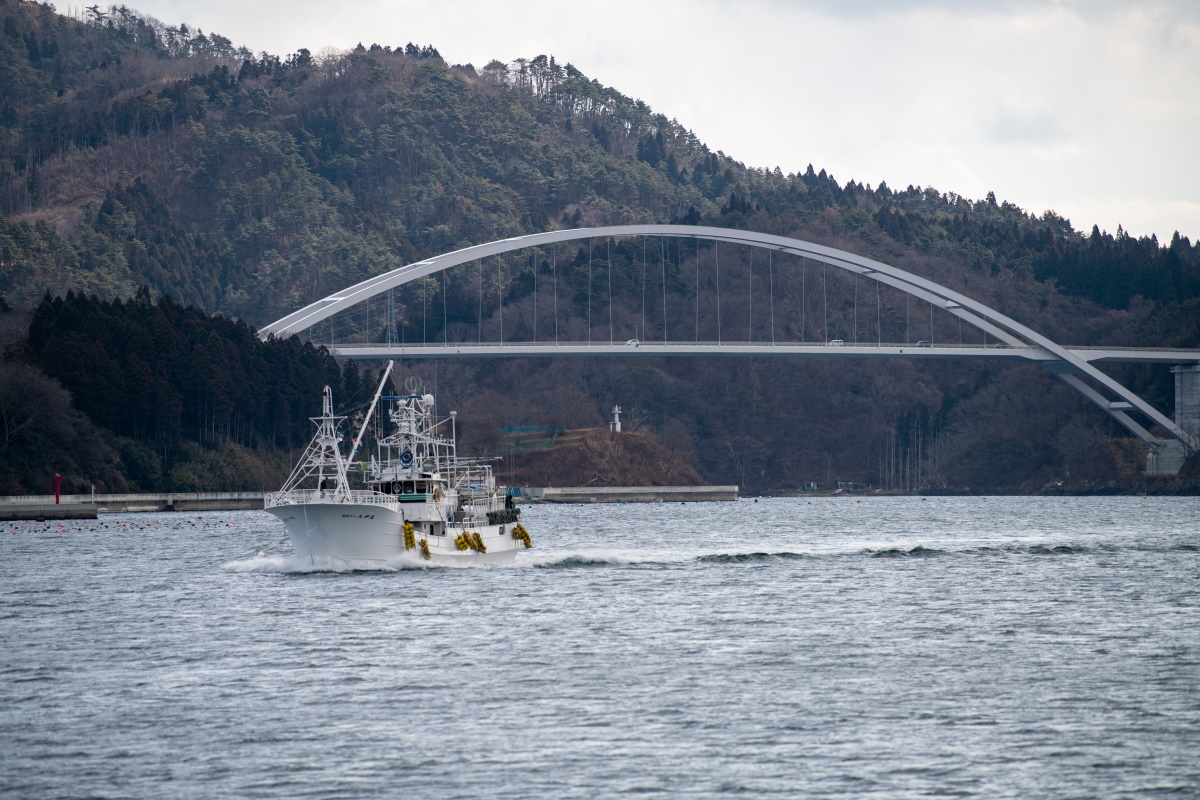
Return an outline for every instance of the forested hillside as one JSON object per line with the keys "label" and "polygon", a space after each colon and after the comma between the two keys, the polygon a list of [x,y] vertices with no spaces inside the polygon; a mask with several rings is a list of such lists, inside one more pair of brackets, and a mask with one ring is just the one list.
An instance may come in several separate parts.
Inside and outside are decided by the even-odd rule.
{"label": "forested hillside", "polygon": [[[168,296],[154,302],[144,287],[129,301],[105,301],[68,292],[65,298],[45,299],[33,313],[22,351],[9,350],[0,406],[6,437],[0,444],[0,493],[45,486],[55,471],[64,473],[66,491],[86,491],[90,483],[100,491],[204,491],[218,485],[233,490],[258,490],[280,482],[313,433],[309,418],[319,412],[320,386],[331,386],[338,412],[361,419],[379,378],[350,361],[341,366],[326,352],[296,338],[263,342],[249,325],[176,305]],[[63,428],[80,424],[79,411],[103,432],[102,437]],[[18,406],[10,401],[17,396],[28,400]],[[74,409],[62,395],[74,398]]]}
{"label": "forested hillside", "polygon": [[[27,343],[9,345],[5,370],[35,370],[48,385],[58,379],[110,448],[109,471],[147,489],[222,482],[218,470],[187,478],[181,465],[226,446],[241,447],[255,463],[276,463],[299,431],[280,436],[263,405],[281,402],[292,420],[329,367],[322,351],[279,342],[294,366],[265,374],[246,325],[209,321],[237,344],[244,390],[225,392],[226,377],[205,379],[214,348],[187,333],[206,312],[260,325],[357,280],[433,254],[517,234],[566,227],[643,222],[704,223],[796,236],[875,257],[956,288],[1068,344],[1197,345],[1200,341],[1200,245],[1177,233],[1169,243],[1073,227],[1051,211],[1037,217],[992,196],[976,201],[929,187],[870,187],[810,168],[800,175],[750,167],[709,149],[681,124],[547,56],[477,67],[447,64],[432,46],[373,44],[342,54],[254,55],[221,36],[146,19],[123,7],[66,18],[47,4],[0,0],[0,293],[24,320],[40,302]],[[712,481],[770,490],[841,479],[902,488],[1035,489],[1054,478],[1083,486],[1132,485],[1139,448],[1074,393],[1034,367],[944,363],[623,360],[409,364],[459,407],[471,445],[485,449],[508,424],[597,424],[614,401],[632,409],[633,424],[658,435]],[[964,336],[943,318],[913,323],[913,311],[897,296],[881,295],[860,315],[859,285],[828,278],[818,314],[815,267],[763,264],[760,255],[672,245],[656,254],[639,241],[505,260],[495,277],[463,268],[403,293],[397,335],[431,340],[465,340],[503,322],[484,290],[505,299],[510,337],[549,337],[545,292],[550,280],[562,281],[553,323],[570,338],[686,333],[698,337],[905,340]],[[1173,402],[1168,372],[1128,367],[1118,374],[1163,410]],[[174,387],[208,385],[206,401],[185,390],[178,414],[130,414],[167,396],[162,369]],[[381,336],[385,322],[378,308],[319,334]],[[148,308],[163,327],[146,337],[105,338],[100,328],[125,328]],[[594,275],[608,273],[614,317],[590,316]],[[97,346],[121,362],[109,384],[90,383],[101,360],[79,355]],[[722,330],[700,296],[719,287],[727,308]],[[644,310],[650,264],[662,269],[651,310]],[[222,424],[203,423],[207,401],[222,407]],[[29,472],[9,481],[31,487],[42,479]],[[29,458],[53,465],[53,447]],[[157,339],[177,341],[172,350],[152,350]]]}

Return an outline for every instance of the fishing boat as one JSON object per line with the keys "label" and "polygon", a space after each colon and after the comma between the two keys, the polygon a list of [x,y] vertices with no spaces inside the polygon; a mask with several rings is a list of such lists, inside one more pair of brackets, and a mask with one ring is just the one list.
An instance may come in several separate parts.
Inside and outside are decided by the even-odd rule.
{"label": "fishing boat", "polygon": [[[339,427],[346,417],[334,415],[331,387],[324,387],[321,416],[312,418],[318,430],[280,491],[266,495],[264,508],[284,522],[297,556],[310,564],[369,568],[413,559],[440,565],[470,565],[513,561],[518,551],[533,545],[508,492],[498,487],[488,459],[459,459],[456,446],[456,411],[439,421],[433,395],[421,393],[421,382],[413,376],[406,383],[407,395],[382,396],[394,362],[389,362],[348,455],[343,455]],[[367,461],[354,461],[380,401],[388,406],[384,416],[392,429],[375,437],[375,454]]]}

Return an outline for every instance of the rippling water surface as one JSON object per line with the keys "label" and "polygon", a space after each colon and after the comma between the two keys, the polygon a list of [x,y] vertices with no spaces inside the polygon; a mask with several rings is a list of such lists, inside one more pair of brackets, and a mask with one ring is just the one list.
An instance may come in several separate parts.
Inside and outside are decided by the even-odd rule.
{"label": "rippling water surface", "polygon": [[0,523],[0,795],[7,797],[426,797],[430,798],[811,796],[1200,797],[1200,498],[874,498],[861,500],[769,499],[734,503],[526,507],[523,519],[536,544],[511,567],[426,568],[416,561],[373,572],[329,572],[294,563],[282,525],[262,512],[131,514],[65,523]]}

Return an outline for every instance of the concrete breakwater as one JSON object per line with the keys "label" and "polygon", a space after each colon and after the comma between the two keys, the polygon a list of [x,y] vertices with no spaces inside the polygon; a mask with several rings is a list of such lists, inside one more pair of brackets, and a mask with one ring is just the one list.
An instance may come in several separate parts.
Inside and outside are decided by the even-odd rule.
{"label": "concrete breakwater", "polygon": [[0,504],[0,521],[31,520],[96,519],[97,515],[96,505],[92,503],[64,503],[54,504],[52,495],[50,502],[30,502],[7,504]]}
{"label": "concrete breakwater", "polygon": [[631,487],[567,487],[527,488],[521,490],[521,497],[534,501],[562,503],[666,502],[736,501],[739,497],[739,486],[653,486]]}
{"label": "concrete breakwater", "polygon": [[57,505],[53,495],[16,496],[0,496],[0,520],[96,518],[98,513],[179,511],[205,511],[259,509],[263,508],[264,492],[202,492],[196,493],[95,494],[62,495]]}

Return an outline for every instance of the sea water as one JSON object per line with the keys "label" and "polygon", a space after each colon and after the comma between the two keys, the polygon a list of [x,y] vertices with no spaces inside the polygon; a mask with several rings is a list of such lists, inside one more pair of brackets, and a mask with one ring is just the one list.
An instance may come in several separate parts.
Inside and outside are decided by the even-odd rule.
{"label": "sea water", "polygon": [[1200,797],[1200,498],[943,498],[748,498],[735,503],[530,506],[522,514],[535,544],[512,565],[429,569],[414,557],[375,571],[334,571],[295,561],[281,523],[261,511],[106,515],[95,521],[0,524],[0,796],[18,798],[310,798],[886,797],[965,796],[1026,798]]}

